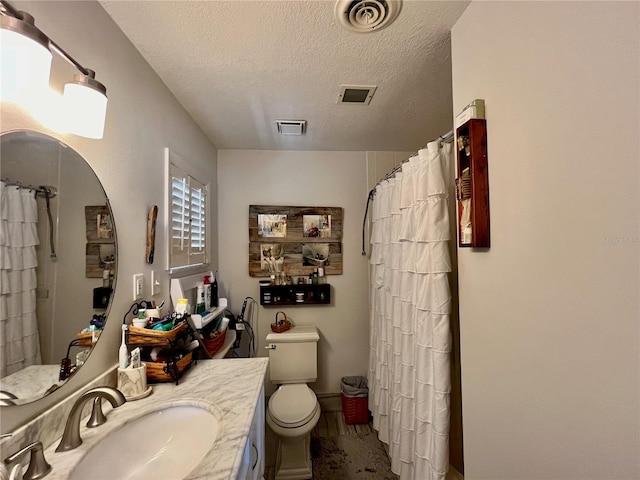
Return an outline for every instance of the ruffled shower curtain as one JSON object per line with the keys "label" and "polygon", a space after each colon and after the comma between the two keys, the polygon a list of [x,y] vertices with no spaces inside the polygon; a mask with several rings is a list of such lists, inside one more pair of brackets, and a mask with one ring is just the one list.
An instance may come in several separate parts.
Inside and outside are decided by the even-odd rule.
{"label": "ruffled shower curtain", "polygon": [[37,209],[35,192],[0,182],[0,378],[31,365],[41,363],[36,314],[36,291],[37,281],[36,272],[37,262],[36,247],[39,243],[37,231]]}
{"label": "ruffled shower curtain", "polygon": [[450,360],[451,342],[450,326],[451,298],[448,274],[451,270],[449,246],[448,174],[452,156],[452,145],[432,142],[405,163],[395,176],[377,186],[372,212],[370,324],[369,407],[373,415],[373,424],[380,440],[388,444],[392,471],[400,476],[401,480],[444,480],[448,469],[449,449]]}

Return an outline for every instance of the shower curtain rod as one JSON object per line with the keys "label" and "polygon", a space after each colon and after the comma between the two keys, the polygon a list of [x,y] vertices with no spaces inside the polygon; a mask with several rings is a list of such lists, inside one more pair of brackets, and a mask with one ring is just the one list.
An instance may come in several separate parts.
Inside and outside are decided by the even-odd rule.
{"label": "shower curtain rod", "polygon": [[449,143],[453,142],[454,136],[454,131],[453,129],[448,132],[428,142],[424,145],[416,152],[406,159],[399,165],[395,167],[380,180],[376,184],[369,192],[363,221],[362,234],[362,255],[366,257],[365,238],[366,220],[370,203],[373,199],[375,195],[377,186],[384,181],[395,176],[396,172],[401,169],[403,164],[407,162],[414,156],[419,153],[420,150],[428,146],[428,144],[437,141],[441,143]]}
{"label": "shower curtain rod", "polygon": [[10,179],[3,176],[0,180],[8,185],[12,186],[16,186],[23,189],[28,189],[37,193],[35,194],[47,197],[52,198],[57,195],[57,188],[52,186],[45,185],[36,187],[32,185],[26,185],[19,181]]}
{"label": "shower curtain rod", "polygon": [[54,228],[50,205],[50,199],[56,196],[58,192],[56,187],[46,185],[42,186],[24,185],[22,182],[3,177],[0,180],[10,186],[16,186],[22,189],[28,189],[36,192],[35,199],[39,195],[44,197],[46,202],[46,208],[49,225],[50,258],[53,260],[57,259],[54,240]]}
{"label": "shower curtain rod", "polygon": [[378,181],[372,190],[375,196],[375,190],[378,185],[384,181],[392,177],[401,169],[403,164],[407,162],[421,150],[427,147],[429,143],[436,141],[440,143],[452,143],[454,136],[454,131],[450,129],[450,131],[428,142],[402,162],[385,175],[380,181]]}

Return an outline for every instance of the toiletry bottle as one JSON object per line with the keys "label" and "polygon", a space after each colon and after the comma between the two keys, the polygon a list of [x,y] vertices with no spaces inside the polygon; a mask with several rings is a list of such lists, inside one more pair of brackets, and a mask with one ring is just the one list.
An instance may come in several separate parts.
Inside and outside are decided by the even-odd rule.
{"label": "toiletry bottle", "polygon": [[102,277],[103,279],[103,287],[109,287],[109,269],[105,269],[104,268]]}
{"label": "toiletry bottle", "polygon": [[211,309],[212,305],[212,291],[211,280],[210,282],[211,276],[207,274],[204,278],[204,286],[205,310],[207,311]]}
{"label": "toiletry bottle", "polygon": [[196,310],[195,313],[200,314],[204,312],[205,310],[204,287],[204,286],[203,282],[200,282],[197,286],[196,306]]}
{"label": "toiletry bottle", "polygon": [[212,284],[211,285],[211,308],[217,308],[218,306],[219,299],[218,294],[217,271],[216,271],[214,275]]}
{"label": "toiletry bottle", "polygon": [[127,325],[123,323],[122,328],[122,340],[121,345],[119,349],[119,369],[123,369],[127,368],[128,364],[128,349],[126,343],[126,335]]}

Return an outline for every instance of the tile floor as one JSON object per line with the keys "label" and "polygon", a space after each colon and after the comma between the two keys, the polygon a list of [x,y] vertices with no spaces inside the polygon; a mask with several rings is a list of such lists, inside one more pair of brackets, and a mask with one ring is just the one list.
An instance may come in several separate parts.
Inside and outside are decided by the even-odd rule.
{"label": "tile floor", "polygon": [[[341,435],[355,435],[359,433],[369,433],[373,430],[371,424],[355,425],[349,425],[345,423],[343,415],[341,411],[331,411],[322,413],[317,425],[312,432],[312,437],[329,437]],[[265,430],[265,480],[275,480],[275,467],[277,443],[277,439],[267,426]],[[446,480],[464,480],[462,475],[451,468],[448,474]],[[347,479],[335,479],[338,480],[349,480]]]}
{"label": "tile floor", "polygon": [[[341,435],[355,435],[358,433],[369,433],[373,430],[370,424],[358,425],[346,425],[343,414],[339,411],[322,412],[317,425],[311,433],[312,437],[323,437],[323,438]],[[277,443],[277,439],[267,425],[265,437],[265,480],[275,480],[275,467]],[[347,480],[345,479],[335,479],[338,480]]]}

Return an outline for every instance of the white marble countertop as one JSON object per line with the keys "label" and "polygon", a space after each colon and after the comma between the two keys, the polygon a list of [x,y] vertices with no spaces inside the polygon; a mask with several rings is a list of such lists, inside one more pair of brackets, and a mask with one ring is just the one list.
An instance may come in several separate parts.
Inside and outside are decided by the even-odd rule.
{"label": "white marble countertop", "polygon": [[209,453],[203,460],[184,480],[205,479],[209,480],[236,479],[241,466],[243,451],[249,434],[254,413],[264,382],[268,362],[267,358],[200,360],[186,372],[177,386],[173,383],[153,384],[153,391],[148,397],[134,401],[130,401],[113,410],[108,402],[103,402],[103,408],[108,420],[104,425],[91,429],[85,428],[86,419],[81,422],[81,437],[84,443],[76,449],[67,452],[55,453],[58,440],[45,450],[45,457],[52,467],[48,480],[65,480],[74,467],[90,449],[94,447],[105,435],[127,422],[150,412],[174,405],[195,405],[208,409],[218,416],[221,423],[221,430]]}
{"label": "white marble countertop", "polygon": [[16,404],[28,403],[40,398],[53,386],[61,386],[64,382],[59,382],[60,364],[54,365],[32,365],[10,375],[3,377],[0,381],[1,389],[10,393],[17,397]]}

